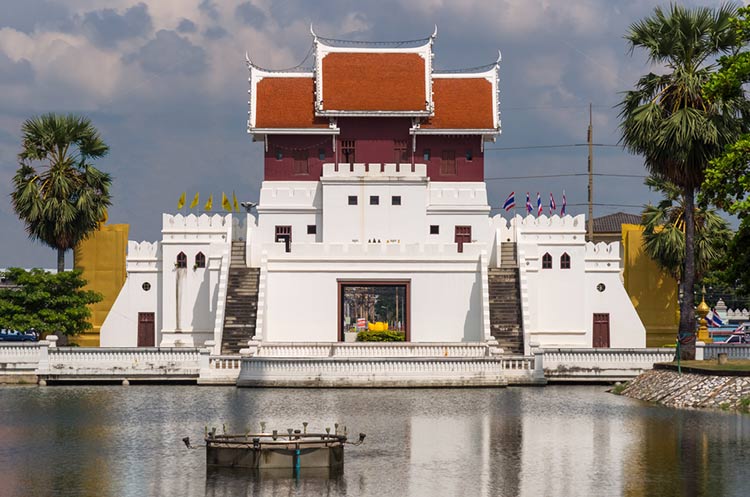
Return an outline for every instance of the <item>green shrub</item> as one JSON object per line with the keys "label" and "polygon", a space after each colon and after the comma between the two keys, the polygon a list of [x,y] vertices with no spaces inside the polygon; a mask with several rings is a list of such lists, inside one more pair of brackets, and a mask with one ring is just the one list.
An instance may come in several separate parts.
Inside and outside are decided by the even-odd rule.
{"label": "green shrub", "polygon": [[611,393],[618,395],[621,395],[622,391],[628,386],[628,382],[623,382],[621,383],[615,384],[611,390]]}
{"label": "green shrub", "polygon": [[373,331],[365,330],[359,332],[357,335],[357,341],[366,342],[401,342],[405,341],[405,333],[396,331]]}
{"label": "green shrub", "polygon": [[746,413],[750,412],[750,397],[744,397],[740,399],[739,404],[739,410],[742,412]]}

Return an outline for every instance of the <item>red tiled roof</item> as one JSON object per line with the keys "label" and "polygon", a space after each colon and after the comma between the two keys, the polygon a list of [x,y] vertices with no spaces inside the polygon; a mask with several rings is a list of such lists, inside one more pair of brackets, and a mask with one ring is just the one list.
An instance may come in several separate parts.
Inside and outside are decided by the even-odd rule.
{"label": "red tiled roof", "polygon": [[434,115],[421,124],[421,128],[438,129],[494,129],[494,114],[495,110],[493,104],[492,85],[486,78],[477,78],[433,78],[433,99],[435,108]]}
{"label": "red tiled roof", "polygon": [[426,111],[425,83],[425,61],[420,55],[413,53],[329,53],[322,59],[323,93],[323,111]]}
{"label": "red tiled roof", "polygon": [[328,126],[328,119],[316,117],[314,113],[314,82],[312,77],[266,77],[258,82],[255,90],[256,94],[255,128],[320,128]]}

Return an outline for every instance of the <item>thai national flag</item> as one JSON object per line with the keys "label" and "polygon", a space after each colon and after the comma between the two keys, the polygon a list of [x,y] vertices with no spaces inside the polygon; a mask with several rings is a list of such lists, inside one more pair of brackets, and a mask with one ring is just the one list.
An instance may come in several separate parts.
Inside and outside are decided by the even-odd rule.
{"label": "thai national flag", "polygon": [[503,208],[504,208],[506,212],[515,207],[515,192],[511,192],[504,203]]}
{"label": "thai national flag", "polygon": [[526,199],[526,206],[527,214],[531,214],[532,210],[532,206],[530,202],[530,196],[529,192],[527,192]]}
{"label": "thai national flag", "polygon": [[713,310],[712,308],[710,313],[712,317],[711,318],[711,322],[712,322],[714,326],[719,327],[724,325],[723,321],[720,317],[717,312],[714,307],[714,309]]}
{"label": "thai national flag", "polygon": [[542,206],[540,193],[538,191],[537,196],[537,215],[540,216],[543,214],[543,210]]}
{"label": "thai national flag", "polygon": [[562,197],[561,216],[565,216],[566,212],[566,205],[567,205],[565,192],[563,189]]}
{"label": "thai national flag", "polygon": [[549,210],[549,212],[551,217],[552,213],[556,211],[556,204],[552,193],[550,193]]}

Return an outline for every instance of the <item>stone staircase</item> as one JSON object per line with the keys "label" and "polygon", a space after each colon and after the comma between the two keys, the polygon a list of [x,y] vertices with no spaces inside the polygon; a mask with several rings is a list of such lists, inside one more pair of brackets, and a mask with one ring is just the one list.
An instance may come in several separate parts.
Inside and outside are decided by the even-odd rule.
{"label": "stone staircase", "polygon": [[488,275],[490,318],[491,333],[498,343],[506,352],[516,354],[523,354],[524,345],[523,340],[518,264],[516,258],[516,243],[503,243],[501,247],[501,268],[488,268]]}
{"label": "stone staircase", "polygon": [[248,342],[255,334],[255,329],[257,313],[258,288],[260,268],[246,268],[245,255],[245,241],[233,241],[229,268],[225,315],[222,338],[221,353],[225,355],[238,355],[241,348],[246,348]]}

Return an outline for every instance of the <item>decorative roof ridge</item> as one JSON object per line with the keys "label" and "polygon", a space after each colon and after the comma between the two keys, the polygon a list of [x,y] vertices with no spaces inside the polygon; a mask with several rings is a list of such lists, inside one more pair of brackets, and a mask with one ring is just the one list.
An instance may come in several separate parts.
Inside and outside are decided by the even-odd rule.
{"label": "decorative roof ridge", "polygon": [[436,69],[432,72],[434,76],[441,76],[455,74],[482,74],[498,68],[502,59],[501,51],[498,50],[498,57],[494,62],[477,66],[465,68],[447,69]]}
{"label": "decorative roof ridge", "polygon": [[271,74],[274,73],[307,73],[312,74],[314,70],[314,66],[303,66],[313,53],[314,49],[314,44],[311,45],[306,55],[298,65],[282,69],[274,69],[263,67],[253,62],[249,56],[248,52],[245,53],[247,66],[249,70],[256,70]]}
{"label": "decorative roof ridge", "polygon": [[437,25],[434,26],[433,33],[427,37],[409,40],[383,41],[373,41],[347,40],[324,37],[320,36],[314,32],[313,24],[311,22],[310,31],[315,43],[320,43],[324,46],[342,48],[342,47],[361,48],[421,48],[432,44],[437,35]]}

